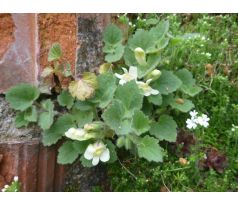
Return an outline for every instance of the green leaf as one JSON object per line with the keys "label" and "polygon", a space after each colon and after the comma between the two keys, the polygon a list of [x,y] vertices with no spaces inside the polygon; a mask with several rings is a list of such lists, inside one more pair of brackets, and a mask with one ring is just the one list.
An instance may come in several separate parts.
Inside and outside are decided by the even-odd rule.
{"label": "green leaf", "polygon": [[110,154],[110,158],[108,162],[108,163],[112,163],[116,161],[117,159],[117,154],[115,149],[116,149],[115,145],[109,140],[106,140],[107,147],[109,150]]}
{"label": "green leaf", "polygon": [[43,130],[46,130],[50,128],[53,123],[54,115],[54,106],[53,102],[49,99],[48,100],[42,101],[41,106],[42,104],[42,107],[45,111],[41,113],[40,113],[39,117],[38,124]]}
{"label": "green leaf", "polygon": [[98,89],[96,90],[95,97],[89,101],[100,104],[98,106],[103,109],[104,108],[110,103],[113,98],[114,94],[115,91],[117,87],[116,84],[116,79],[112,72],[105,72],[107,73],[100,74],[98,77]]}
{"label": "green leaf", "polygon": [[195,79],[193,77],[191,72],[186,69],[182,69],[178,71],[177,70],[176,75],[179,77],[183,84],[182,85],[180,89],[186,94],[188,94],[188,95],[193,97],[194,96],[198,94],[198,93],[202,91],[202,88],[198,87],[200,86],[195,85]]}
{"label": "green leaf", "polygon": [[18,128],[25,126],[27,126],[29,123],[29,121],[25,120],[24,117],[24,112],[18,112],[16,115],[15,122],[15,126]]}
{"label": "green leaf", "polygon": [[62,54],[62,52],[61,47],[59,43],[54,43],[50,49],[48,55],[48,60],[49,62],[53,61],[58,60],[61,58]]}
{"label": "green leaf", "polygon": [[17,110],[23,111],[25,110],[33,104],[35,100],[39,97],[40,93],[39,89],[29,84],[21,83],[23,84],[19,84],[11,88],[10,89],[6,94],[6,99],[10,104],[11,107]]}
{"label": "green leaf", "polygon": [[35,106],[33,106],[29,108],[24,112],[24,119],[30,122],[36,122],[37,120],[37,111]]}
{"label": "green leaf", "polygon": [[45,146],[49,146],[56,143],[57,142],[61,139],[64,134],[69,128],[74,127],[75,127],[75,125],[73,121],[73,117],[71,115],[67,114],[64,115],[58,118],[56,122],[47,130],[43,132],[43,140],[42,138],[43,143]]}
{"label": "green leaf", "polygon": [[160,140],[165,140],[170,142],[174,142],[176,141],[177,131],[176,132],[177,125],[173,118],[167,115],[162,115],[159,119],[159,121],[157,122],[153,122],[151,125],[150,134],[155,136]]}
{"label": "green leaf", "polygon": [[78,110],[74,108],[71,113],[73,117],[73,119],[77,122],[78,126],[78,127],[82,127],[86,124],[92,122],[94,117],[94,114],[92,110],[85,111],[81,110]]}
{"label": "green leaf", "polygon": [[64,90],[60,95],[58,95],[57,99],[59,104],[62,106],[66,106],[69,110],[73,105],[74,101],[74,99],[68,91]]}
{"label": "green leaf", "polygon": [[92,160],[90,160],[84,159],[86,158],[82,155],[80,158],[81,163],[83,167],[89,167],[87,168],[93,167],[92,162]]}
{"label": "green leaf", "polygon": [[117,99],[121,101],[122,102],[126,109],[126,116],[131,117],[133,114],[135,110],[140,110],[142,107],[143,100],[143,96],[142,92],[138,87],[135,81],[131,81],[121,86],[118,86],[118,87],[115,94],[115,99]]}
{"label": "green leaf", "polygon": [[148,101],[153,104],[158,106],[161,105],[162,105],[162,98],[161,94],[157,94],[159,95],[151,95],[147,97]]}
{"label": "green leaf", "polygon": [[74,108],[79,110],[86,111],[93,110],[93,106],[95,106],[90,102],[86,100],[87,101],[81,101],[77,100],[74,105],[73,108],[74,110]]}
{"label": "green leaf", "polygon": [[115,62],[120,60],[122,57],[124,53],[124,48],[126,48],[122,45],[120,44],[118,45],[109,53],[105,56],[105,61],[107,61],[109,63]]}
{"label": "green leaf", "polygon": [[193,102],[187,99],[175,99],[175,97],[172,101],[171,99],[170,106],[181,111],[182,112],[187,112],[191,110],[193,107],[194,109],[194,104],[192,103]]}
{"label": "green leaf", "polygon": [[57,157],[57,162],[60,164],[70,164],[74,162],[78,157],[79,155],[84,153],[84,152],[87,147],[88,143],[86,142],[71,141],[67,141],[60,147],[58,151],[59,153]]}
{"label": "green leaf", "polygon": [[149,136],[145,136],[145,137],[140,139],[137,145],[138,153],[139,157],[147,159],[149,161],[162,162],[163,160],[163,151],[159,144],[158,145],[158,140],[154,138]]}
{"label": "green leaf", "polygon": [[131,122],[127,119],[125,119],[125,114],[126,112],[125,107],[124,107],[122,102],[118,100],[113,100],[112,102],[107,108],[102,115],[102,117],[106,124],[112,129],[119,135],[123,135],[128,134],[131,130]]}
{"label": "green leaf", "polygon": [[107,43],[114,45],[120,42],[121,42],[122,38],[122,33],[121,31],[116,25],[112,24],[108,26],[107,26],[103,34],[103,40],[106,44]]}
{"label": "green leaf", "polygon": [[134,132],[138,135],[140,135],[146,132],[150,129],[149,120],[149,119],[142,111],[138,110],[136,110],[133,116],[132,124],[132,128]]}
{"label": "green leaf", "polygon": [[159,90],[160,93],[166,95],[175,91],[182,85],[182,81],[175,75],[174,75],[172,71],[161,70],[162,73],[159,79],[155,81],[152,85],[153,88]]}
{"label": "green leaf", "polygon": [[154,46],[155,44],[155,42],[152,35],[147,31],[140,29],[136,31],[136,32],[128,41],[129,48],[134,52],[135,49],[139,47],[143,49],[146,53],[149,48]]}
{"label": "green leaf", "polygon": [[153,37],[153,38],[157,40],[157,41],[165,36],[169,29],[169,21],[161,21],[158,25],[154,27],[149,31],[150,33]]}

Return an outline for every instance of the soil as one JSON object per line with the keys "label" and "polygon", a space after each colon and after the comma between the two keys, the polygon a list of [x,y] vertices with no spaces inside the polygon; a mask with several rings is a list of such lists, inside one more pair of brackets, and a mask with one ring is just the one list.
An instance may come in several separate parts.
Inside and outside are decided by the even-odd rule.
{"label": "soil", "polygon": [[14,42],[14,35],[15,27],[14,22],[12,18],[11,14],[0,14],[0,59],[2,58],[4,54],[7,50],[12,42]]}
{"label": "soil", "polygon": [[76,14],[39,14],[38,17],[39,32],[40,46],[40,64],[41,70],[45,68],[45,67],[49,65],[49,64],[48,60],[47,62],[48,52],[53,43],[57,42],[61,45],[63,53],[63,60],[68,60],[71,66],[73,72],[75,67],[76,51],[76,25],[77,21],[76,18]]}

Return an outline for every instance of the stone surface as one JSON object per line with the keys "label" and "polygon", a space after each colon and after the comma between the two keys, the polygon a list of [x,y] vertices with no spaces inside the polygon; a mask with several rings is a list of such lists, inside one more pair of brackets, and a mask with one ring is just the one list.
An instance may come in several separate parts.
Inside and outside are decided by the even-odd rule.
{"label": "stone surface", "polygon": [[105,27],[110,23],[111,19],[111,14],[78,14],[77,19],[78,19],[77,26],[77,45],[78,43],[77,49],[76,70],[76,74],[77,78],[82,72],[87,71],[93,71],[97,70],[102,63],[103,61],[103,54],[102,50],[103,44],[102,37],[102,33]]}
{"label": "stone surface", "polygon": [[73,72],[75,67],[76,40],[76,14],[38,14],[39,35],[40,45],[40,64],[41,70],[50,64],[47,60],[48,54],[48,52],[53,43],[57,42],[61,45],[63,52],[63,60],[66,60],[70,62]]}
{"label": "stone surface", "polygon": [[0,47],[1,48],[0,63],[0,93],[5,92],[8,88],[21,82],[28,82],[32,84],[37,84],[37,77],[38,73],[37,62],[37,35],[36,14],[11,14],[11,19],[8,14],[7,21],[4,21],[4,18],[0,18],[0,25],[5,27],[1,27],[0,34],[6,26],[8,38],[6,36],[2,39],[0,41],[4,41]]}

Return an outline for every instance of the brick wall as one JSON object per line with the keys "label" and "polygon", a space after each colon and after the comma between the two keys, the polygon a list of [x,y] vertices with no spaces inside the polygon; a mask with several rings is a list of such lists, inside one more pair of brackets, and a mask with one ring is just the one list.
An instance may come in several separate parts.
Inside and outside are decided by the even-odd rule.
{"label": "brick wall", "polygon": [[111,14],[0,14],[0,93],[5,92],[9,87],[22,82],[27,82],[38,86],[38,78],[40,73],[45,66],[47,66],[47,57],[48,51],[53,42],[58,42],[61,44],[64,54],[64,58],[69,61],[76,75],[85,70],[95,70],[102,61],[102,32],[104,28],[110,21]]}

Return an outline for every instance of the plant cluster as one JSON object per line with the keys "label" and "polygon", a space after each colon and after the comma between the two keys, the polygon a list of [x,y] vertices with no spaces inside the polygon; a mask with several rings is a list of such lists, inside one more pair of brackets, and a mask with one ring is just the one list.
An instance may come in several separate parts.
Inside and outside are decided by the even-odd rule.
{"label": "plant cluster", "polygon": [[[99,76],[91,72],[85,72],[78,78],[73,79],[69,66],[65,67],[61,60],[62,52],[59,44],[54,44],[50,50],[48,59],[53,63],[53,67],[48,67],[43,73],[43,77],[55,79],[54,91],[57,95],[57,101],[54,101],[51,95],[42,95],[38,88],[28,84],[20,84],[10,89],[6,94],[6,99],[17,112],[16,121],[16,127],[26,126],[30,123],[37,123],[43,131],[42,141],[45,146],[49,146],[58,143],[62,138],[64,143],[60,146],[57,161],[62,164],[72,163],[80,156],[81,164],[87,167],[96,166],[100,161],[110,163],[116,161],[118,148],[124,148],[134,155],[149,161],[162,162],[167,150],[160,145],[164,142],[176,142],[177,130],[178,126],[171,114],[172,112],[181,113],[189,112],[195,106],[190,99],[201,92],[202,88],[197,86],[191,72],[185,68],[175,70],[164,67],[163,55],[165,48],[175,41],[170,31],[168,21],[158,21],[150,27],[134,29],[128,37],[124,37],[123,32],[114,24],[108,26],[105,30],[103,35],[105,59],[105,63],[99,67]],[[67,84],[62,84],[62,76],[67,79]]]}

